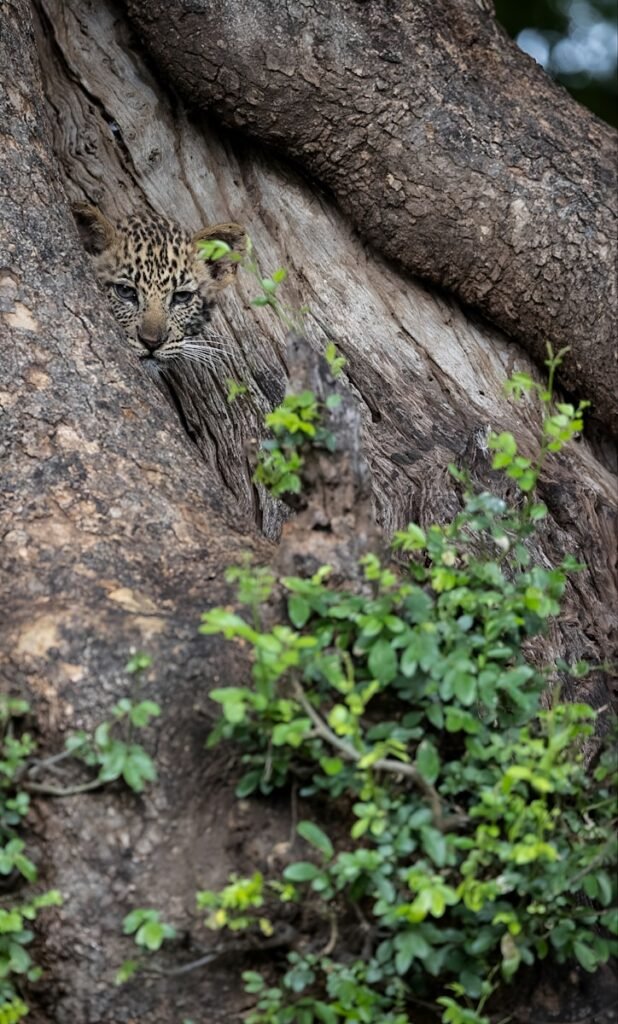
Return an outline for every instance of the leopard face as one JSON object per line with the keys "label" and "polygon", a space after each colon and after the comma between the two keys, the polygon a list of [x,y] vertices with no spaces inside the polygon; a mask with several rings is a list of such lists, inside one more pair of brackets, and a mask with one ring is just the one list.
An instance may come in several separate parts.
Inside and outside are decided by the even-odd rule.
{"label": "leopard face", "polygon": [[97,277],[108,295],[111,308],[129,343],[148,369],[156,375],[178,359],[208,363],[218,346],[209,323],[217,293],[234,279],[237,263],[225,256],[210,263],[199,257],[197,241],[216,238],[226,242],[235,252],[244,252],[247,237],[239,224],[214,224],[191,236],[176,224],[154,215],[134,216],[114,225],[96,208],[87,204],[77,204],[73,209],[86,249],[92,254]]}

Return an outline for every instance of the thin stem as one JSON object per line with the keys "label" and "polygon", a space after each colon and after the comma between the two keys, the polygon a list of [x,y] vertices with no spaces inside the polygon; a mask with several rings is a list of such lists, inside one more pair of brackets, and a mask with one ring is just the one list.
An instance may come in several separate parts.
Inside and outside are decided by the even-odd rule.
{"label": "thin stem", "polygon": [[327,943],[319,953],[319,956],[326,957],[331,955],[335,948],[338,938],[338,926],[336,913],[332,910],[329,915],[330,921],[330,934]]}
{"label": "thin stem", "polygon": [[25,780],[22,787],[29,792],[56,797],[65,797],[75,795],[86,792],[93,791],[106,785],[113,780],[102,780],[97,778],[89,782],[71,787],[62,788],[40,784]]}
{"label": "thin stem", "polygon": [[[26,775],[31,777],[37,774],[42,770],[58,764],[62,761],[75,756],[76,752],[79,748],[72,750],[64,750],[52,756],[36,761],[29,766],[26,771]],[[83,745],[85,745],[85,739]]]}
{"label": "thin stem", "polygon": [[[392,759],[382,758],[374,762],[371,767],[376,770],[404,776],[425,795],[431,805],[435,827],[443,831],[462,823],[467,820],[460,815],[455,815],[444,818],[439,793],[422,775],[415,766]],[[294,687],[297,698],[303,709],[311,720],[318,735],[341,753],[345,759],[357,764],[364,755],[334,733],[309,702],[300,684],[296,680]]]}

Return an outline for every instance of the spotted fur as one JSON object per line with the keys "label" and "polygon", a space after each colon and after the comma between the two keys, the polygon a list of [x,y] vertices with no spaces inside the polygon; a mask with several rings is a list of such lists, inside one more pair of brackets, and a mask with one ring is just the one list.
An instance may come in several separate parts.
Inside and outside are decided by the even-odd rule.
{"label": "spotted fur", "polygon": [[132,216],[114,226],[96,207],[77,203],[74,211],[84,244],[93,257],[97,277],[108,294],[113,314],[124,330],[128,343],[155,375],[174,360],[181,359],[208,363],[221,346],[209,323],[216,295],[234,279],[237,263],[225,257],[210,263],[198,257],[198,240],[216,238],[227,242],[234,251],[245,251],[246,235],[240,226],[232,223],[212,225],[191,236],[179,226],[161,217],[150,215]]}

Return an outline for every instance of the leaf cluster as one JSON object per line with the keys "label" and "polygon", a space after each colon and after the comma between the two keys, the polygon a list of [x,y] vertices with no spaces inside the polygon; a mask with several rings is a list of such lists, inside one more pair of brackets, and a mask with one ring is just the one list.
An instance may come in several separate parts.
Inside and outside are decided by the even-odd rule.
{"label": "leaf cluster", "polygon": [[[287,971],[273,988],[255,971],[244,975],[247,988],[257,999],[249,1024],[339,1024],[343,1021],[407,1023],[411,997],[434,1001],[446,1024],[477,1024],[488,1020],[484,1009],[499,983],[512,981],[521,967],[545,960],[576,962],[592,973],[617,950],[614,865],[616,860],[615,754],[608,744],[591,772],[584,769],[582,748],[594,729],[595,713],[589,706],[560,703],[554,667],[544,670],[528,661],[527,646],[559,613],[568,573],[580,567],[568,556],[552,569],[532,563],[530,539],[547,510],[532,497],[545,458],[568,442],[581,427],[582,406],[552,405],[551,384],[560,357],[548,352],[549,389],[520,376],[510,384],[512,392],[537,389],[544,413],[538,458],[522,461],[512,435],[493,436],[494,464],[518,482],[524,500],[514,509],[492,494],[466,494],[463,509],[450,523],[422,529],[414,523],[395,535],[393,545],[406,570],[396,569],[370,554],[362,560],[363,587],[332,586],[327,565],[311,578],[287,577],[277,582],[287,593],[287,621],[263,630],[259,610],[277,581],[268,573],[254,583],[249,565],[233,570],[250,616],[215,608],[203,615],[201,630],[244,642],[253,650],[252,680],[211,691],[223,712],[209,742],[233,739],[242,747],[245,770],[237,794],[267,793],[296,779],[305,798],[327,798],[332,811],[347,824],[349,840],[343,847],[313,821],[298,827],[313,853],[285,869],[286,898],[311,903],[323,922],[327,953],[291,952]],[[307,394],[291,399],[270,424],[297,444],[315,425],[315,407]],[[210,892],[211,927],[255,927],[253,915],[223,913],[222,896]],[[554,692],[551,707],[542,709],[539,698],[551,679]],[[355,943],[349,920],[364,921],[364,940]],[[585,665],[559,667],[581,676]],[[251,881],[234,879],[235,892]]]}
{"label": "leaf cluster", "polygon": [[340,395],[330,395],[323,407],[313,392],[308,390],[300,393],[287,395],[279,406],[265,417],[265,425],[270,429],[272,437],[263,441],[258,456],[254,480],[263,485],[276,497],[288,494],[299,494],[301,489],[300,472],[304,462],[304,455],[309,447],[314,446],[333,451],[335,447],[334,435],[323,424],[323,408],[332,408],[340,402]]}
{"label": "leaf cluster", "polygon": [[[90,767],[98,769],[94,784],[105,784],[120,778],[136,793],[141,793],[147,783],[156,780],[156,768],[151,758],[142,745],[131,741],[132,729],[140,729],[148,726],[152,718],[160,716],[160,708],[155,702],[147,700],[136,703],[123,697],[112,709],[113,720],[101,722],[91,734],[81,730],[73,732],[67,739],[65,744],[67,752]],[[119,735],[121,729],[125,735]]]}
{"label": "leaf cluster", "polygon": [[[0,694],[0,876],[9,882],[15,876],[20,876],[28,883],[35,883],[38,873],[35,865],[25,852],[27,846],[17,831],[29,811],[29,794],[19,787],[29,760],[36,749],[35,740],[22,727],[23,720],[30,710],[29,703]],[[54,889],[20,901],[11,896],[0,897],[0,1024],[13,1024],[26,1015],[29,1009],[20,997],[19,986],[21,979],[33,982],[40,977],[41,970],[33,961],[28,948],[34,937],[30,926],[41,909],[61,904],[61,894]]]}

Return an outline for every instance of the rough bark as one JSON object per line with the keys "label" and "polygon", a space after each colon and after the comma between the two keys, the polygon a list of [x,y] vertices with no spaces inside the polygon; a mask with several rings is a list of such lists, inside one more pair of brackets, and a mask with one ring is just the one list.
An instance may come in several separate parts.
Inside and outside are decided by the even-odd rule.
{"label": "rough bark", "polygon": [[[156,755],[162,782],[144,799],[108,790],[63,801],[39,802],[32,824],[40,840],[41,886],[58,886],[66,899],[62,910],[47,915],[43,958],[50,975],[39,991],[39,1021],[80,1024],[138,1019],[167,1024],[184,1008],[196,1010],[190,988],[173,979],[147,979],[128,991],[114,988],[114,971],[131,947],[120,939],[122,917],[132,906],[163,902],[170,917],[187,921],[196,886],[226,878],[225,832],[213,831],[213,821],[229,812],[233,802],[214,759],[204,760],[203,745],[210,721],[205,683],[235,670],[218,642],[196,636],[200,609],[228,598],[221,573],[243,547],[264,559],[270,547],[254,535],[249,521],[227,511],[221,493],[155,388],[134,365],[96,294],[87,260],[79,248],[51,143],[26,3],[3,5],[0,46],[4,93],[1,114],[0,324],[2,336],[2,640],[2,690],[33,700],[44,753],[61,749],[66,729],[92,725],[106,716],[113,702],[133,689],[123,669],[131,650],[150,650],[156,662],[140,692],[162,703],[164,724],[158,734]],[[197,1001],[216,1008],[233,983],[214,964]],[[235,1004],[233,995],[214,1021],[227,1022]]]}
{"label": "rough bark", "polygon": [[[45,0],[40,47],[48,96],[53,114],[54,146],[62,161],[70,198],[100,201],[110,216],[126,213],[145,203],[195,229],[206,221],[236,220],[247,228],[264,269],[285,265],[290,275],[282,297],[293,307],[309,306],[304,331],[318,349],[331,337],[348,361],[344,377],[360,399],[364,425],[363,446],[371,469],[376,513],[386,535],[412,519],[423,523],[452,514],[460,502],[446,468],[450,461],[476,465],[481,476],[488,463],[482,451],[486,429],[516,429],[524,448],[535,450],[539,427],[538,411],[531,401],[515,407],[502,396],[502,382],[514,368],[535,372],[522,353],[495,330],[476,324],[445,296],[432,294],[364,249],[332,204],[285,169],[221,135],[201,118],[187,118],[181,107],[173,105],[136,50],[114,6]],[[271,537],[277,535],[282,515],[250,482],[260,415],[283,395],[286,375],[285,330],[274,316],[249,305],[257,287],[248,275],[239,273],[238,288],[223,293],[215,323],[227,339],[228,353],[218,372],[194,370],[173,377],[188,427],[208,467],[241,510],[253,516]],[[610,654],[615,619],[611,601],[616,585],[614,566],[615,480],[598,462],[585,440],[550,465],[540,493],[551,509],[552,521],[543,539],[543,559],[556,560],[567,549],[586,561],[592,575],[574,579],[573,608],[557,631],[549,658],[565,651],[576,658],[595,648],[603,658]],[[227,377],[245,382],[249,393],[229,407],[225,399]]]}
{"label": "rough bark", "polygon": [[615,431],[618,426],[618,381],[616,359],[617,153],[615,132],[579,105],[510,41],[494,20],[491,2],[472,0],[340,0],[292,0],[127,0],[128,9],[163,73],[193,103],[289,155],[334,192],[342,209],[368,240],[407,269],[452,292],[520,341],[540,364],[545,356],[546,340],[572,349],[561,372],[564,387],[594,402],[594,413]]}
{"label": "rough bark", "polygon": [[[331,336],[348,360],[345,378],[362,411],[364,454],[373,474],[373,501],[385,533],[413,518],[426,522],[449,515],[459,503],[445,467],[457,459],[483,477],[487,463],[480,444],[487,425],[516,429],[523,444],[532,446],[539,418],[531,403],[516,411],[501,397],[501,382],[511,368],[530,369],[528,361],[496,332],[476,326],[449,300],[431,295],[366,252],[331,205],[293,176],[186,115],[151,75],[113,4],[45,0],[36,20],[47,107],[42,100],[26,0],[14,0],[2,11],[0,64],[4,91],[0,177],[4,218],[0,231],[0,325],[3,330],[3,544],[0,596],[6,606],[4,685],[35,700],[45,751],[57,750],[67,729],[100,721],[116,699],[132,691],[122,667],[133,649],[147,649],[155,658],[144,687],[165,709],[155,744],[161,782],[141,800],[120,790],[38,803],[33,823],[39,837],[42,884],[59,886],[68,898],[64,909],[45,919],[41,950],[50,973],[38,1022],[106,1024],[138,1019],[161,1024],[187,1016],[217,1024],[234,1020],[241,1002],[235,961],[212,961],[204,973],[144,980],[120,991],[113,988],[113,972],[132,946],[120,937],[121,918],[131,907],[155,905],[176,925],[194,924],[194,890],[222,883],[230,870],[247,871],[269,863],[289,837],[288,809],[233,804],[231,767],[202,749],[212,716],[208,687],[242,673],[242,653],[195,635],[201,609],[229,599],[221,573],[244,547],[266,560],[276,549],[249,529],[254,518],[275,537],[281,512],[257,494],[249,476],[259,414],[283,393],[288,359],[281,325],[248,305],[250,280],[222,300],[217,322],[230,347],[219,373],[196,372],[176,381],[190,442],[172,410],[134,363],[97,293],[69,214],[67,197],[100,201],[111,216],[147,204],[193,228],[208,220],[244,221],[268,270],[283,263],[290,272],[289,302],[311,305],[305,329],[316,350]],[[615,625],[613,573],[615,482],[586,441],[548,468],[541,493],[552,511],[538,556],[549,562],[567,549],[587,562],[588,571],[575,579],[565,616],[548,639],[542,655],[606,657]],[[318,520],[328,519],[337,543],[347,529],[368,532],[367,480],[340,467],[344,500],[337,511],[329,484]],[[206,950],[190,937],[163,965],[194,959]],[[227,406],[225,377],[245,381],[250,394]],[[600,704],[608,699],[601,680],[597,692],[581,691]],[[288,545],[297,546],[299,523],[289,523]],[[357,444],[351,463],[361,466]]]}

